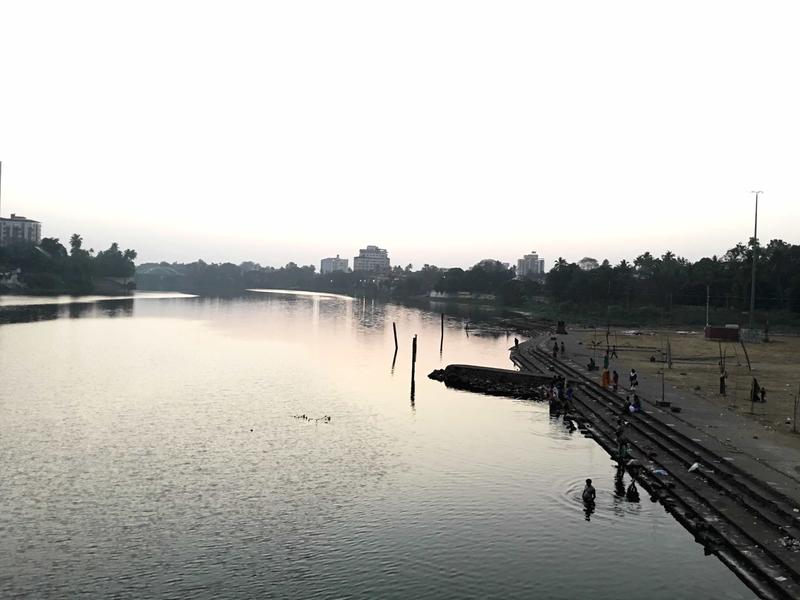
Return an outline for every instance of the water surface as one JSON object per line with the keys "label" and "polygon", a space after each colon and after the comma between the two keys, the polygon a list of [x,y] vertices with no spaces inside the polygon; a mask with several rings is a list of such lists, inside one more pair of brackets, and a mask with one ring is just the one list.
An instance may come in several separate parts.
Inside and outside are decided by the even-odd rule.
{"label": "water surface", "polygon": [[[240,299],[141,297],[120,300],[80,299],[45,307],[5,300],[0,307],[0,507],[0,598],[593,598],[752,598],[747,589],[655,503],[628,503],[614,496],[612,463],[599,447],[550,418],[546,405],[451,390],[425,377],[433,368],[456,362],[506,367],[514,335],[464,327],[466,317],[448,317],[442,356],[439,352],[440,315],[415,309],[341,297],[252,292]],[[597,511],[587,519],[579,495],[586,477],[593,478],[598,491]],[[410,336],[420,336],[415,399],[410,398]],[[401,346],[393,366],[392,321],[397,324]]]}

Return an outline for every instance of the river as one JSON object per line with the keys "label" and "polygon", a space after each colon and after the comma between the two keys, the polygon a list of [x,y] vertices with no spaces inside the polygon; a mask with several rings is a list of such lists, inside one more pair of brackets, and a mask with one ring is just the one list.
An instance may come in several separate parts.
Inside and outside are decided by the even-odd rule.
{"label": "river", "polygon": [[[419,309],[329,295],[253,292],[232,300],[145,293],[130,299],[1,297],[0,309],[0,598],[362,598],[411,599],[511,598],[598,599],[753,598],[747,588],[644,493],[638,504],[614,496],[613,463],[599,446],[550,417],[546,404],[453,391],[425,376],[448,363],[469,363],[512,368],[507,355],[514,335],[466,327],[464,317],[448,317],[441,355],[439,314]],[[596,512],[586,516],[579,495],[586,477],[593,478],[598,494]],[[419,339],[415,397],[410,396],[411,336]],[[396,322],[401,347],[393,364],[392,322]]]}

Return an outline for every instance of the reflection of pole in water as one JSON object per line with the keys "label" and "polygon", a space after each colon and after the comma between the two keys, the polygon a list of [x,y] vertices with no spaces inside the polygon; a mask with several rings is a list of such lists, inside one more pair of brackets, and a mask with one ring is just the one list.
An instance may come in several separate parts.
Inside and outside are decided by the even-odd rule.
{"label": "reflection of pole in water", "polygon": [[393,358],[391,369],[391,375],[395,374],[394,373],[396,361],[397,353],[397,348],[396,348],[394,353]]}
{"label": "reflection of pole in water", "polygon": [[443,350],[444,326],[445,328],[445,313],[441,313],[441,327],[440,348],[440,358]]}

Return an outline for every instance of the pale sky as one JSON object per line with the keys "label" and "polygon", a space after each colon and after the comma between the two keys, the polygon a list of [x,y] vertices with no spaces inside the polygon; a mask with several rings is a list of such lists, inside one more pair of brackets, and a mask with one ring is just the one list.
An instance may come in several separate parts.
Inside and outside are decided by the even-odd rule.
{"label": "pale sky", "polygon": [[659,254],[668,249],[692,259],[721,252],[753,234],[753,190],[761,190],[758,237],[800,243],[800,34],[800,3],[792,2],[612,2],[468,2],[336,2],[2,1],[0,7],[0,159],[3,163],[2,215],[15,212],[43,222],[43,235],[65,239],[77,231],[97,250],[115,241],[138,250],[141,260],[255,261],[276,266],[293,261],[319,266],[319,258],[339,254],[351,259],[367,243],[388,248],[393,264],[467,266],[487,256],[510,262],[535,248],[550,266],[557,257],[632,258],[646,249]]}

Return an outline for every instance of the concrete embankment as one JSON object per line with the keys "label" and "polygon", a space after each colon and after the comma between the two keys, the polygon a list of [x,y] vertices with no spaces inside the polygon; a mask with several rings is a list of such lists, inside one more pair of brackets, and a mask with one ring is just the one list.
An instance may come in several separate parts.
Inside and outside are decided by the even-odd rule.
{"label": "concrete embankment", "polygon": [[[660,502],[703,546],[707,553],[713,553],[755,592],[762,598],[800,598],[800,555],[797,551],[800,538],[800,504],[779,488],[775,471],[769,480],[761,477],[763,470],[747,468],[748,463],[729,448],[721,448],[699,431],[680,421],[675,414],[661,409],[643,396],[643,411],[632,414],[626,410],[624,396],[603,388],[594,380],[597,372],[590,373],[571,360],[581,352],[577,345],[567,349],[569,360],[554,359],[548,348],[553,340],[549,336],[522,343],[513,353],[513,360],[519,366],[532,372],[555,372],[580,382],[571,411],[577,414],[581,431],[594,439],[616,459],[621,438],[628,447],[628,457],[635,460],[634,476],[650,494],[652,500]],[[620,420],[626,422],[620,439]]]}
{"label": "concrete embankment", "polygon": [[689,531],[708,554],[714,554],[762,599],[800,598],[800,504],[791,492],[791,480],[785,481],[773,470],[765,470],[756,457],[749,461],[691,424],[681,421],[680,416],[642,396],[643,411],[631,414],[626,408],[624,391],[618,393],[602,388],[595,380],[597,372],[589,372],[571,359],[583,360],[580,347],[566,340],[569,359],[555,359],[550,351],[553,340],[549,335],[524,342],[511,350],[511,359],[521,370],[517,371],[466,365],[451,365],[430,375],[452,387],[489,394],[544,400],[544,386],[551,382],[553,375],[560,375],[573,382],[574,401],[566,408],[584,435],[594,439],[619,463],[620,441],[624,441],[626,449],[622,461],[642,487]]}

